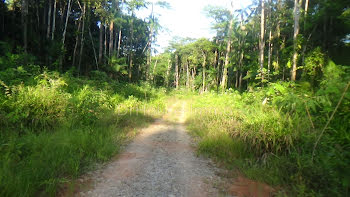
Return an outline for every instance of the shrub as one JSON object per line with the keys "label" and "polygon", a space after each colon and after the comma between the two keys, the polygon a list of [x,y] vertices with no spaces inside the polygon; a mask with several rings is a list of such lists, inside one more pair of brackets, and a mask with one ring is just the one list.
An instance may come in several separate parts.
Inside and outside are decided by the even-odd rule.
{"label": "shrub", "polygon": [[31,128],[36,129],[49,129],[55,126],[61,122],[64,118],[66,109],[68,102],[69,95],[65,93],[60,91],[54,86],[36,85],[38,86],[26,86],[21,85],[11,88],[11,94],[7,96],[7,99],[1,104],[0,109],[5,115],[6,122],[19,129]]}

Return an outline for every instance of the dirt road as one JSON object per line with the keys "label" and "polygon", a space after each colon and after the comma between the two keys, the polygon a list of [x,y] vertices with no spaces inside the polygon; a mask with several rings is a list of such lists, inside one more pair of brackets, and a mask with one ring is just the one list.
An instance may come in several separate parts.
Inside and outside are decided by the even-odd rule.
{"label": "dirt road", "polygon": [[165,196],[169,197],[176,196],[218,196],[218,191],[213,186],[219,179],[215,174],[215,168],[209,160],[203,158],[197,157],[191,144],[191,140],[186,131],[184,124],[186,117],[184,102],[177,102],[168,109],[167,114],[161,119],[157,120],[147,128],[142,130],[132,143],[128,145],[120,156],[102,169],[95,172],[91,175],[92,187],[84,191],[78,192],[78,196],[99,196],[103,197],[112,196]]}

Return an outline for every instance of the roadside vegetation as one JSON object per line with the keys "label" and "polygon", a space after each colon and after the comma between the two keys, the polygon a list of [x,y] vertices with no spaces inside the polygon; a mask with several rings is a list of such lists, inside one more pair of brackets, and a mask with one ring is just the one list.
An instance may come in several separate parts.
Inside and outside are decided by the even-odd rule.
{"label": "roadside vegetation", "polygon": [[191,100],[189,111],[191,112],[187,121],[190,133],[199,140],[198,151],[213,158],[230,169],[238,170],[248,177],[275,186],[281,195],[296,196],[349,196],[350,165],[350,158],[349,150],[350,91],[345,92],[349,85],[349,76],[344,73],[345,67],[329,62],[326,68],[319,88],[314,89],[306,82],[301,83],[283,82],[271,83],[263,88],[255,88],[248,92],[240,93],[234,90],[221,93],[210,92],[200,95],[189,95],[185,97]]}
{"label": "roadside vegetation", "polygon": [[[14,67],[3,68],[0,72],[0,125],[1,129],[0,136],[0,196],[41,196],[55,195],[60,187],[68,184],[72,180],[93,167],[93,163],[106,161],[119,152],[122,144],[133,136],[136,129],[144,126],[163,113],[165,107],[165,89],[155,89],[145,84],[136,85],[116,82],[107,76],[105,72],[96,71],[91,73],[89,77],[75,78],[70,71],[61,74],[55,71],[42,70],[37,66],[29,64],[20,66],[16,63]],[[25,57],[19,55],[12,57],[18,60]],[[2,58],[6,62],[9,58]]]}

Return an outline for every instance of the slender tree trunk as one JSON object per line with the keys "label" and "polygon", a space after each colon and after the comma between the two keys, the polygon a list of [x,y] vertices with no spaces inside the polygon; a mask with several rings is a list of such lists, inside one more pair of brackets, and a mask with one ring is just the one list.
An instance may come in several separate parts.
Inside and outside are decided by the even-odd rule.
{"label": "slender tree trunk", "polygon": [[178,56],[179,55],[175,54],[175,85],[177,90],[179,87],[179,67],[178,60]]}
{"label": "slender tree trunk", "polygon": [[[36,0],[35,4],[36,2],[36,17],[37,29],[39,33],[40,31],[40,22],[39,9],[39,5],[40,7],[39,3],[41,3],[37,0]],[[4,29],[4,22],[5,22],[3,17],[2,27],[3,25],[3,31]],[[4,18],[4,15],[3,16]]]}
{"label": "slender tree trunk", "polygon": [[68,6],[67,11],[65,24],[62,37],[62,42],[63,48],[65,43],[65,39],[67,28],[68,22],[70,14],[71,4],[71,0],[68,1]]}
{"label": "slender tree trunk", "polygon": [[106,59],[105,59],[107,56],[107,48],[108,50],[107,42],[107,38],[108,30],[107,23],[105,23],[104,26],[104,54],[103,52],[105,62],[103,63],[106,63]]}
{"label": "slender tree trunk", "polygon": [[103,34],[104,36],[103,27],[104,29],[102,22],[100,24],[99,40],[99,64],[103,63],[102,62],[103,54]]}
{"label": "slender tree trunk", "polygon": [[229,38],[227,44],[225,60],[225,63],[223,69],[221,84],[222,89],[224,90],[227,86],[228,69],[229,61],[231,50],[231,43],[232,45],[231,37],[233,26],[233,17],[230,22],[229,31]]}
{"label": "slender tree trunk", "polygon": [[[117,53],[117,58],[119,58],[121,45],[122,33],[122,23],[120,23],[119,26],[118,40]],[[122,0],[122,7],[123,9],[124,1],[124,0]],[[122,19],[122,16],[121,17]]]}
{"label": "slender tree trunk", "polygon": [[147,59],[146,68],[146,80],[150,80],[148,79],[149,77],[150,72],[149,74],[149,72],[151,61],[152,56],[151,58],[152,53],[151,55],[152,49],[152,45],[153,29],[153,21],[154,23],[153,16],[153,2],[151,8],[151,13],[150,17],[151,21],[150,26],[150,31],[148,37],[149,41],[148,42]]}
{"label": "slender tree trunk", "polygon": [[[218,51],[218,58],[217,73],[216,79],[217,85],[217,91],[219,91],[220,86],[220,82],[221,74],[223,73],[221,73],[223,62],[223,61],[219,59],[223,56],[219,50]],[[219,48],[221,48],[222,44],[223,43],[220,43]]]}
{"label": "slender tree trunk", "polygon": [[186,86],[188,90],[190,87],[190,76],[189,63],[187,57],[186,60]]}
{"label": "slender tree trunk", "polygon": [[277,47],[276,54],[276,68],[279,69],[279,51],[281,50],[280,39],[280,30],[281,18],[280,14],[281,8],[281,0],[278,0],[277,3],[278,19],[276,28],[277,40],[277,44],[275,45],[277,45],[276,49]]}
{"label": "slender tree trunk", "polygon": [[62,70],[62,69],[64,58],[65,50],[64,52],[65,48],[65,39],[67,27],[70,14],[71,4],[71,0],[68,1],[68,6],[67,11],[65,24],[62,37],[62,54],[60,60],[60,66],[59,70],[63,71]]}
{"label": "slender tree trunk", "polygon": [[191,81],[192,89],[193,90],[195,90],[195,83],[194,82],[196,74],[196,67],[194,67],[192,73],[192,81],[191,79],[192,83]]}
{"label": "slender tree trunk", "polygon": [[109,58],[111,58],[113,54],[113,44],[114,38],[113,40],[114,30],[114,24],[112,20],[110,23],[109,31],[110,31],[109,46]]}
{"label": "slender tree trunk", "polygon": [[48,10],[48,20],[47,31],[47,35],[46,36],[48,40],[50,37],[51,23],[51,15],[52,5],[52,1],[50,0],[48,2],[49,5]]}
{"label": "slender tree trunk", "polygon": [[203,53],[203,61],[202,65],[203,71],[202,70],[203,78],[202,85],[203,87],[202,92],[205,92],[206,82],[205,84],[206,80],[206,55],[207,54]]}
{"label": "slender tree trunk", "polygon": [[268,55],[268,68],[267,79],[270,80],[270,76],[271,62],[271,58],[273,50],[272,41],[272,32],[270,28],[269,35],[269,39],[268,46],[269,44]]}
{"label": "slender tree trunk", "polygon": [[129,76],[129,82],[131,82],[132,78],[133,64],[133,53],[131,50],[130,54],[129,67],[128,78]]}
{"label": "slender tree trunk", "polygon": [[117,28],[115,24],[115,26],[114,40],[113,43],[113,54],[115,57],[117,48],[118,36],[118,32],[116,28]]}
{"label": "slender tree trunk", "polygon": [[166,83],[167,87],[169,87],[169,83],[170,81],[169,77],[171,68],[171,63],[170,65],[171,61],[172,60],[168,59],[168,63],[166,75]]}
{"label": "slender tree trunk", "polygon": [[[129,54],[130,52],[129,68],[129,80],[131,83],[132,78],[133,64],[133,37],[134,35],[133,18],[131,19],[130,30],[130,49]],[[135,17],[134,16],[133,12],[131,17]]]}
{"label": "slender tree trunk", "polygon": [[259,62],[260,66],[261,80],[263,85],[264,79],[264,75],[263,71],[264,63],[264,54],[265,42],[264,38],[265,30],[265,6],[264,1],[266,0],[261,0],[261,12],[260,31],[259,48]]}
{"label": "slender tree trunk", "polygon": [[298,40],[297,40],[299,32],[299,28],[300,10],[300,5],[302,1],[303,0],[295,0],[294,5],[294,12],[293,10],[294,18],[294,30],[293,39],[294,45],[293,62],[291,77],[291,80],[294,81],[296,80],[297,67],[298,53]]}
{"label": "slender tree trunk", "polygon": [[146,71],[145,75],[146,81],[152,80],[151,79],[150,69],[151,61],[149,54],[148,56],[148,51],[150,50],[147,50],[146,65]]}
{"label": "slender tree trunk", "polygon": [[241,69],[239,79],[239,87],[238,87],[240,91],[242,87],[243,76],[243,72]]}
{"label": "slender tree trunk", "polygon": [[122,30],[121,31],[122,27],[120,24],[120,26],[118,38],[117,54],[117,58],[119,58],[121,44]]}
{"label": "slender tree trunk", "polygon": [[22,21],[23,33],[23,43],[24,51],[27,52],[28,46],[27,33],[28,35],[28,0],[22,0],[21,17]]}
{"label": "slender tree trunk", "polygon": [[306,27],[307,21],[308,12],[309,0],[307,0],[305,1],[304,16],[304,33],[306,31]]}
{"label": "slender tree trunk", "polygon": [[240,72],[238,67],[236,68],[235,77],[235,88],[238,88],[239,78],[239,72]]}
{"label": "slender tree trunk", "polygon": [[53,13],[52,18],[53,16],[52,24],[51,39],[52,40],[54,40],[55,31],[56,21],[56,14],[57,0],[54,0],[54,6]]}
{"label": "slender tree trunk", "polygon": [[83,7],[82,24],[81,36],[80,53],[79,58],[78,71],[78,75],[80,74],[81,70],[81,62],[83,54],[84,42],[85,38],[84,37],[85,27],[86,11],[86,4],[85,2]]}
{"label": "slender tree trunk", "polygon": [[99,70],[99,68],[97,56],[94,44],[92,35],[89,27],[89,34],[93,50],[94,54],[95,61],[96,65],[96,69]]}
{"label": "slender tree trunk", "polygon": [[81,21],[82,17],[81,16],[78,22],[78,26],[76,36],[75,44],[73,52],[73,55],[72,66],[75,66],[76,58],[76,54],[78,46],[79,40],[79,34],[81,27]]}
{"label": "slender tree trunk", "polygon": [[154,83],[154,78],[157,64],[158,63],[158,59],[156,59],[153,69],[151,77],[151,79]]}
{"label": "slender tree trunk", "polygon": [[[66,1],[61,1],[60,5],[61,3],[60,13],[62,13],[60,19],[60,30],[63,31],[64,27],[64,14],[66,11]],[[45,22],[44,23],[45,25]]]}

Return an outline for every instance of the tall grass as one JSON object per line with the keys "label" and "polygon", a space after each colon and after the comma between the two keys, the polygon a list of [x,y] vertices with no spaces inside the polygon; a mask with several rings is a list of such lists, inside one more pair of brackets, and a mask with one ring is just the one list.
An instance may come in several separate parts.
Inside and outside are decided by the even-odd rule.
{"label": "tall grass", "polygon": [[[349,196],[350,181],[349,170],[350,154],[350,142],[348,137],[349,121],[347,112],[349,108],[350,93],[347,93],[332,122],[316,148],[316,155],[312,157],[314,144],[340,97],[347,81],[336,66],[330,63],[325,76],[319,90],[304,89],[305,84],[283,83],[271,84],[263,89],[257,89],[251,92],[245,93],[230,91],[223,94],[209,93],[191,96],[190,115],[187,121],[190,133],[198,139],[198,149],[200,153],[208,155],[223,163],[228,167],[240,170],[247,176],[276,186],[282,186],[285,194],[292,196]],[[340,74],[335,76],[336,71]]]}
{"label": "tall grass", "polygon": [[69,73],[62,75],[55,72],[44,72],[18,83],[12,79],[2,80],[0,91],[0,196],[55,196],[62,185],[67,184],[87,170],[93,167],[94,163],[106,161],[119,152],[122,144],[131,137],[130,132],[148,123],[165,111],[165,92],[161,89],[156,90],[149,86],[145,85],[119,84],[102,74],[91,78],[75,78]]}

